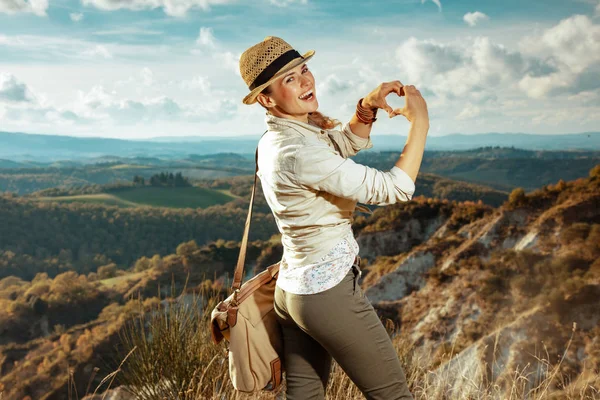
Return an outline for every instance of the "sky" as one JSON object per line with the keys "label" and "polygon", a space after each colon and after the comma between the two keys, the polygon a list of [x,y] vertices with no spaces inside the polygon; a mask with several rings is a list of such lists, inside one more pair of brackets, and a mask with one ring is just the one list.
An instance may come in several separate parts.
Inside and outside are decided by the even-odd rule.
{"label": "sky", "polygon": [[[239,72],[239,58],[244,50],[270,36],[280,37],[302,54],[313,49],[316,53],[307,65],[314,74],[320,112],[344,122],[351,118],[358,100],[373,91],[381,83],[397,80],[417,87],[426,101],[430,119],[429,137],[456,133],[519,132],[537,134],[558,134],[600,131],[600,0],[219,0],[0,0],[0,131],[91,137],[139,139],[161,136],[220,136],[261,135],[266,129],[264,109],[259,104],[245,105],[241,101],[249,91]],[[410,124],[401,114],[391,119],[381,110],[371,133],[407,135]],[[393,108],[405,106],[404,99],[392,93],[387,99]]]}

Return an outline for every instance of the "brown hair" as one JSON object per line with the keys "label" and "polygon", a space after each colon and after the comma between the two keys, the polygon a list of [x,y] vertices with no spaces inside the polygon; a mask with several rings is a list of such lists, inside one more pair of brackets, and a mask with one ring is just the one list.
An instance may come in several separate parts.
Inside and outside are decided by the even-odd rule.
{"label": "brown hair", "polygon": [[[313,111],[315,112],[308,113],[308,120],[314,124],[322,129],[331,129],[337,126],[343,124],[339,120],[331,118],[322,114],[322,113],[318,111]],[[271,84],[264,89],[261,93],[268,95],[271,93]],[[261,104],[262,107],[268,110],[268,108]]]}

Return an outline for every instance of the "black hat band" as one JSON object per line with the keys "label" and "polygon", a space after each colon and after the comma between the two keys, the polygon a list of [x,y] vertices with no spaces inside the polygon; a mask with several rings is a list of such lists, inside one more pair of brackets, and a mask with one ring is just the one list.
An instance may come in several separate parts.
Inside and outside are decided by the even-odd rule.
{"label": "black hat band", "polygon": [[249,87],[250,90],[253,90],[257,87],[269,81],[275,73],[279,71],[283,67],[291,61],[299,57],[302,58],[299,52],[293,49],[286,52],[281,55],[270,64],[260,73]]}

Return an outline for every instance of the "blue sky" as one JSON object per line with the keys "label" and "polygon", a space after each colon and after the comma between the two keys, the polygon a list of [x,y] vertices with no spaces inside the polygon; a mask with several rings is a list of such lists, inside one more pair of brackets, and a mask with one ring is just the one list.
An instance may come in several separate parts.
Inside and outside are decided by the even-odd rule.
{"label": "blue sky", "polygon": [[[351,117],[357,100],[370,92],[381,82],[396,80],[419,87],[428,104],[431,136],[493,132],[560,133],[600,131],[600,0],[506,0],[502,1],[398,0],[383,1],[303,0],[0,0],[0,131],[124,138],[142,138],[158,136],[257,135],[265,130],[264,111],[259,105],[246,106],[240,101],[248,91],[238,71],[239,56],[247,48],[269,35],[281,37],[302,53],[312,48],[317,52],[308,64],[315,76],[319,110],[344,122]],[[372,132],[407,135],[408,123],[401,115],[389,120],[383,112]],[[393,107],[404,106],[403,98],[387,97]]]}

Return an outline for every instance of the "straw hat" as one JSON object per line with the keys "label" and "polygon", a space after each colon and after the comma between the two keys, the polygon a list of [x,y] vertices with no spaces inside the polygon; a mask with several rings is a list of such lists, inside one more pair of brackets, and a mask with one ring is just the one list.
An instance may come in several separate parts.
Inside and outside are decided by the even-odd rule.
{"label": "straw hat", "polygon": [[251,92],[243,98],[243,104],[252,104],[256,102],[257,95],[266,87],[279,77],[295,67],[307,61],[314,55],[315,51],[311,50],[302,55],[281,38],[272,36],[267,36],[263,41],[256,44],[246,50],[240,57],[239,67],[241,75]]}

